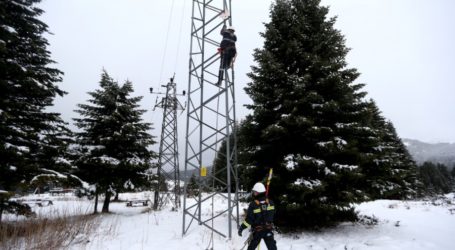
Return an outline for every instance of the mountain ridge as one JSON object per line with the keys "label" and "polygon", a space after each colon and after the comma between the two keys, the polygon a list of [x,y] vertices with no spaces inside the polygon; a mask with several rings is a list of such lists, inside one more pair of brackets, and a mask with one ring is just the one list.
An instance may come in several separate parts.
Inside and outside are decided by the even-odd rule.
{"label": "mountain ridge", "polygon": [[450,169],[455,166],[455,143],[429,143],[420,141],[415,139],[403,138],[402,140],[411,155],[417,164],[421,164],[426,161],[436,163],[440,163],[446,165]]}

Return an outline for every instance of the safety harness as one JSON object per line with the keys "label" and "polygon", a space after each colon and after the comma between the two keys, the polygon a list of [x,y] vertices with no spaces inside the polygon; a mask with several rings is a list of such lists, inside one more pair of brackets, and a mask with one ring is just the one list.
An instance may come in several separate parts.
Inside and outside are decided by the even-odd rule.
{"label": "safety harness", "polygon": [[274,229],[273,228],[273,224],[270,222],[265,221],[266,215],[267,212],[273,210],[274,210],[274,206],[269,204],[269,201],[267,197],[264,203],[262,203],[258,200],[254,200],[254,201],[259,208],[253,210],[254,215],[255,214],[259,213],[261,214],[262,224],[260,225],[255,226],[254,231],[259,232],[265,229],[270,230]]}
{"label": "safety harness", "polygon": [[223,41],[227,41],[233,43],[237,42],[235,40],[230,38],[225,37],[221,40]]}

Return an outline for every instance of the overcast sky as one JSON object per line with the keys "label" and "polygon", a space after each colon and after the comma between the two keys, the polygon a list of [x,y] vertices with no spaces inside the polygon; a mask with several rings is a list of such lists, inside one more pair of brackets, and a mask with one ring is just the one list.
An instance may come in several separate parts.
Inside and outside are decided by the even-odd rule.
{"label": "overcast sky", "polygon": [[[393,122],[400,137],[416,139],[428,142],[455,142],[455,97],[454,73],[455,69],[455,0],[323,0],[323,5],[330,5],[330,16],[339,16],[336,26],[345,36],[347,46],[352,49],[347,58],[350,67],[356,67],[361,74],[358,82],[365,83],[368,96],[376,101],[384,116]],[[70,123],[75,114],[76,104],[85,102],[89,96],[85,93],[97,89],[103,67],[115,79],[122,83],[128,79],[132,81],[137,95],[144,95],[143,108],[151,111],[143,118],[154,123],[154,135],[159,136],[160,131],[161,109],[151,113],[156,97],[149,94],[148,87],[157,89],[175,73],[179,91],[187,89],[191,7],[192,0],[44,0],[39,6],[46,12],[40,19],[47,23],[53,35],[48,35],[52,57],[57,63],[56,67],[65,73],[61,87],[70,94],[57,100],[55,109]],[[236,63],[236,88],[238,114],[241,118],[250,112],[242,106],[251,101],[243,90],[249,80],[246,75],[253,63],[252,49],[261,47],[263,42],[258,33],[264,31],[263,22],[268,22],[270,0],[232,0],[233,21],[238,38],[237,48],[239,52]],[[185,114],[181,114],[179,136],[184,139]]]}

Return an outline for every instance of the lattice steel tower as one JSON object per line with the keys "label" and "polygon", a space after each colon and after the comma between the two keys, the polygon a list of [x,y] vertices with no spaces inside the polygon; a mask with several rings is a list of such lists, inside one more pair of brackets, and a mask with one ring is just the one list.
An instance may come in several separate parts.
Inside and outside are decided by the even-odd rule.
{"label": "lattice steel tower", "polygon": [[170,202],[173,206],[173,209],[177,209],[181,207],[180,196],[181,192],[180,183],[178,151],[177,130],[177,110],[184,110],[183,105],[178,101],[176,90],[176,84],[173,77],[167,85],[161,85],[166,88],[166,93],[154,92],[152,88],[149,90],[153,94],[165,94],[161,101],[156,103],[154,109],[158,107],[163,109],[163,116],[161,136],[159,151],[158,169],[157,173],[158,179],[158,186],[155,192],[154,201],[154,209],[161,209],[162,206]]}
{"label": "lattice steel tower", "polygon": [[[220,56],[218,52],[219,42],[222,38],[220,31],[224,23],[232,26],[232,12],[230,0],[193,0],[192,13],[188,95],[185,162],[185,179],[189,179],[189,174],[196,172],[197,192],[191,193],[186,182],[184,188],[183,213],[183,235],[185,235],[194,221],[225,237],[232,238],[232,222],[235,221],[238,227],[239,212],[238,201],[237,148],[236,128],[235,123],[236,119],[234,85],[234,69],[224,70],[225,79],[221,84],[217,85],[218,77]],[[222,169],[206,169],[214,164],[215,158],[220,155],[226,158],[226,166]],[[222,152],[218,151],[222,141],[226,141],[226,150]],[[215,210],[212,205],[214,200],[223,205]],[[221,173],[227,178],[215,178],[215,172],[217,177]],[[232,140],[228,140],[231,136]]]}

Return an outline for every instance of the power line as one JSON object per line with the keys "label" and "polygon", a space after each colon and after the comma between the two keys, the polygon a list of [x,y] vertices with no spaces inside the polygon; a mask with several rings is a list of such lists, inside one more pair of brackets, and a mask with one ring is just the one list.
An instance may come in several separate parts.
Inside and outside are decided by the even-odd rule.
{"label": "power line", "polygon": [[177,48],[177,51],[174,66],[174,72],[176,72],[177,65],[178,63],[180,47],[181,39],[182,30],[184,17],[185,10],[186,4],[186,0],[184,0],[183,3],[183,7],[182,7],[180,23],[179,32]]}
{"label": "power line", "polygon": [[170,30],[172,19],[174,7],[174,4],[175,0],[172,0],[171,8],[169,17],[168,22],[166,36],[164,47],[164,49],[161,66],[159,81],[160,83],[162,80],[162,76],[164,68],[165,59],[167,54],[167,48],[169,37]]}

